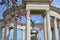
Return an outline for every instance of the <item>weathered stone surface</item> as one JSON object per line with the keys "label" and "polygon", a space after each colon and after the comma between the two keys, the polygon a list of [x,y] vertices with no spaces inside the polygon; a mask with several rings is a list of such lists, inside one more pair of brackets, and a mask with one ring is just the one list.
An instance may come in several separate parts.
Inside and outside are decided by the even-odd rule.
{"label": "weathered stone surface", "polygon": [[40,2],[38,1],[44,2],[53,1],[51,0],[22,0],[24,1],[31,2],[35,1],[33,2]]}

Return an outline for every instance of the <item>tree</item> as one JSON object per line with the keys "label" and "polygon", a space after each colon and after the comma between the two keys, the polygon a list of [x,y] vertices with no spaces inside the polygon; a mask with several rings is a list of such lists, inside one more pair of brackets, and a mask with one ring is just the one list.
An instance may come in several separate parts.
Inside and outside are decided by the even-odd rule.
{"label": "tree", "polygon": [[3,4],[9,4],[10,2],[10,1],[14,4],[18,1],[16,0],[1,0],[0,4],[2,5]]}
{"label": "tree", "polygon": [[[20,5],[17,4],[17,2],[18,0],[1,0],[0,5],[2,5],[5,4],[7,7],[8,10],[10,6],[15,7],[16,6],[17,9],[15,14],[15,10],[14,10],[14,13],[12,15],[10,15],[10,18],[8,19],[8,21],[12,22],[12,18],[14,18],[16,22],[17,20],[20,20],[21,21],[22,17],[21,17],[22,15],[26,15],[27,12],[26,12],[26,10],[25,10],[25,4],[23,3]],[[13,4],[11,5],[11,3]],[[21,7],[19,8],[19,7]],[[20,9],[21,8],[21,9]],[[8,12],[9,13],[9,12]],[[6,21],[7,22],[7,21]],[[21,25],[22,25],[22,24]]]}

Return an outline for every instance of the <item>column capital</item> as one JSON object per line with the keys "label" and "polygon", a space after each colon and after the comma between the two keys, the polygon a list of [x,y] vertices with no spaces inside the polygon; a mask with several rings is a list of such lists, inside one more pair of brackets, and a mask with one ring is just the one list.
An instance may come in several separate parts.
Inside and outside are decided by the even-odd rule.
{"label": "column capital", "polygon": [[46,10],[46,16],[49,15],[50,17],[50,10]]}

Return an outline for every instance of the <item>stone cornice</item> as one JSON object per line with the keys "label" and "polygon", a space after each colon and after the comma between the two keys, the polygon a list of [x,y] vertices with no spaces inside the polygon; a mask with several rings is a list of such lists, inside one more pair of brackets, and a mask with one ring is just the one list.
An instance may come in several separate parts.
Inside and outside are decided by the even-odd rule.
{"label": "stone cornice", "polygon": [[54,6],[50,6],[50,10],[55,11],[55,12],[60,13],[60,8],[58,8]]}
{"label": "stone cornice", "polygon": [[[5,18],[6,15],[10,12],[15,11],[13,10],[18,10],[17,7],[20,9],[22,9],[18,6],[15,6],[3,12],[3,17]],[[60,13],[60,9],[56,7],[52,6],[50,6],[50,10],[55,11],[55,12]]]}
{"label": "stone cornice", "polygon": [[[23,0],[23,2],[49,2],[50,0]],[[54,1],[52,0],[51,0],[51,2]]]}

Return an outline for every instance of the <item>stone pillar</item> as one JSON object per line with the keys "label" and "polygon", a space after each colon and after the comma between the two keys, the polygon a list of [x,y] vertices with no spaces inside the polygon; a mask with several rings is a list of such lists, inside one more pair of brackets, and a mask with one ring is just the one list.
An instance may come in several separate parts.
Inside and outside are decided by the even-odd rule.
{"label": "stone pillar", "polygon": [[13,40],[17,40],[17,26],[18,25],[14,24],[14,31]]}
{"label": "stone pillar", "polygon": [[40,30],[38,33],[38,40],[40,40]]}
{"label": "stone pillar", "polygon": [[50,14],[49,16],[50,12],[51,11],[47,10],[47,15],[46,13],[47,21],[47,40],[52,40],[51,35],[51,30],[50,19]]}
{"label": "stone pillar", "polygon": [[60,40],[60,19],[59,21],[59,40]]}
{"label": "stone pillar", "polygon": [[31,40],[31,36],[30,31],[31,31],[30,22],[30,10],[27,10],[27,16],[26,14],[27,21],[25,22],[27,22],[26,26],[26,30],[27,34],[25,35],[27,35],[26,40]]}
{"label": "stone pillar", "polygon": [[57,25],[57,18],[54,18],[54,33],[55,37],[54,35],[55,39],[56,40],[58,40],[58,36]]}
{"label": "stone pillar", "polygon": [[47,31],[46,20],[46,16],[42,17],[44,18],[44,40],[47,40]]}
{"label": "stone pillar", "polygon": [[8,28],[6,25],[5,32],[4,40],[9,40],[10,34],[9,26]]}
{"label": "stone pillar", "polygon": [[52,27],[52,40],[55,40],[54,35],[55,37],[54,33],[54,29]]}
{"label": "stone pillar", "polygon": [[2,28],[0,26],[0,40],[2,40]]}
{"label": "stone pillar", "polygon": [[25,40],[24,31],[24,29],[22,29],[22,40]]}

